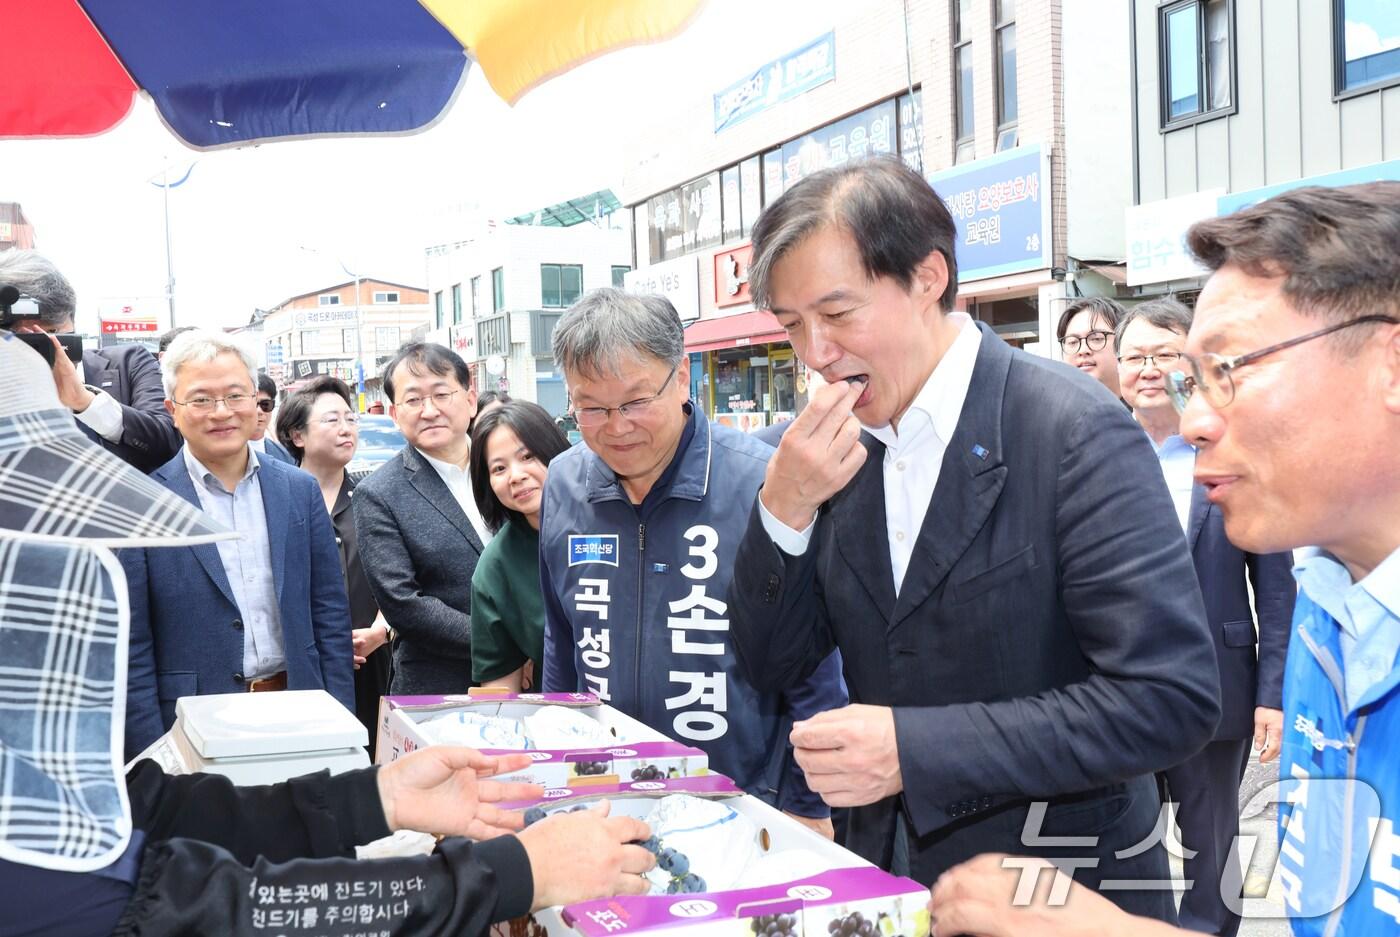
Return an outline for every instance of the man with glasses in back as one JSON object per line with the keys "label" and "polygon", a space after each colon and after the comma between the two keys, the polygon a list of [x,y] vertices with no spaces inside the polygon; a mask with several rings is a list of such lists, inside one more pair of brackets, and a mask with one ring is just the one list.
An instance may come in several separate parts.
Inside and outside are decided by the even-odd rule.
{"label": "man with glasses in back", "polygon": [[271,416],[277,405],[277,387],[271,377],[264,373],[258,373],[257,378],[256,423],[250,442],[253,449],[260,455],[264,455],[292,465],[297,463],[288,451],[272,436],[266,435],[271,422]]}
{"label": "man with glasses in back", "polygon": [[1124,308],[1110,297],[1092,296],[1075,299],[1063,312],[1058,323],[1057,336],[1065,362],[1094,378],[1105,386],[1116,396],[1122,397],[1113,345],[1115,331],[1124,314]]}
{"label": "man with glasses in back", "polygon": [[470,368],[455,352],[438,344],[416,343],[403,346],[385,368],[383,384],[392,417],[409,444],[355,488],[354,517],[362,564],[380,610],[396,635],[391,693],[398,695],[431,695],[463,693],[472,685],[471,634],[471,581],[478,559],[491,535],[475,502],[469,474],[469,428],[478,408]]}
{"label": "man with glasses in back", "polygon": [[831,838],[830,810],[808,787],[785,742],[791,723],[847,702],[835,654],[789,692],[760,692],[740,674],[728,632],[727,593],[738,543],[773,449],[743,433],[712,423],[689,401],[690,363],[678,314],[665,298],[604,289],[587,294],[561,319],[553,334],[553,353],[564,373],[582,442],[550,463],[540,522],[540,562],[546,614],[543,690],[591,692],[664,734],[706,750],[711,767],[733,778],[740,786]]}
{"label": "man with glasses in back", "polygon": [[[1188,232],[1187,246],[1213,272],[1198,300],[1183,359],[1167,379],[1182,414],[1181,433],[1197,450],[1194,478],[1223,515],[1226,533],[1239,548],[1260,552],[1307,547],[1293,571],[1299,590],[1283,683],[1284,716],[1277,801],[1281,842],[1275,884],[1295,935],[1393,935],[1400,923],[1400,659],[1400,283],[1400,182],[1388,181],[1338,188],[1301,187],[1225,217],[1199,222]],[[1088,890],[1073,885],[1063,901],[1047,900],[1053,875],[1044,873],[1032,903],[1015,902],[1021,871],[998,856],[983,856],[948,873],[933,889],[934,934],[1007,935],[1165,935],[1183,932],[1127,916]]]}
{"label": "man with glasses in back", "polygon": [[254,364],[246,351],[224,335],[197,330],[179,335],[162,361],[165,406],[186,443],[173,459],[152,473],[152,478],[243,536],[238,539],[184,548],[121,550],[130,595],[131,635],[126,718],[126,757],[133,758],[171,726],[179,697],[246,691],[323,688],[353,713],[354,702],[350,615],[335,537],[317,483],[308,475],[276,460],[259,458],[248,445],[256,420]]}
{"label": "man with glasses in back", "polygon": [[1184,848],[1183,879],[1191,883],[1183,893],[1179,914],[1181,924],[1193,930],[1230,937],[1238,931],[1241,917],[1221,899],[1221,893],[1238,893],[1241,885],[1239,856],[1231,852],[1239,832],[1238,793],[1250,752],[1250,739],[1265,764],[1278,757],[1282,731],[1282,681],[1295,595],[1289,551],[1256,554],[1239,549],[1228,540],[1220,507],[1210,503],[1205,487],[1193,483],[1197,449],[1181,435],[1180,416],[1169,394],[1168,375],[1180,368],[1192,320],[1191,311],[1172,298],[1159,298],[1135,306],[1120,320],[1114,341],[1122,395],[1156,451],[1201,589],[1221,687],[1221,720],[1212,739],[1201,751],[1159,775],[1175,808]]}

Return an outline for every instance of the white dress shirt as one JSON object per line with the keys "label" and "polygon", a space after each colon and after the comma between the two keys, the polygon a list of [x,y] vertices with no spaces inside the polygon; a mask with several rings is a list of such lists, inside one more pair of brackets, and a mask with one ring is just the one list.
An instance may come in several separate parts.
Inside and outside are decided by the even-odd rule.
{"label": "white dress shirt", "polygon": [[267,518],[260,485],[258,457],[250,449],[245,473],[232,492],[210,471],[195,458],[186,444],[181,451],[202,509],[226,527],[241,534],[237,539],[219,541],[215,544],[241,616],[244,639],[242,671],[248,681],[271,676],[286,669],[284,640],[271,557]]}
{"label": "white dress shirt", "polygon": [[477,533],[483,547],[491,540],[493,535],[485,523],[476,504],[471,484],[469,470],[432,457],[414,447],[417,452],[433,467],[446,485]]}
{"label": "white dress shirt", "polygon": [[[900,592],[918,535],[938,481],[946,448],[957,426],[971,380],[982,338],[980,330],[965,313],[948,313],[950,319],[960,322],[958,335],[901,418],[897,431],[892,425],[865,429],[885,446],[883,470],[887,536],[896,595]],[[759,500],[763,526],[778,547],[791,555],[803,555],[810,543],[816,520],[803,531],[795,531],[771,515]]]}
{"label": "white dress shirt", "polygon": [[[121,442],[123,430],[121,405],[109,394],[102,389],[87,384],[89,390],[94,393],[94,398],[83,411],[74,413],[75,418],[86,425],[104,439],[117,445]],[[80,360],[75,365],[78,380],[86,385],[85,368]]]}
{"label": "white dress shirt", "polygon": [[1153,446],[1156,453],[1180,523],[1184,533],[1189,533],[1188,527],[1194,480],[1193,476],[1196,451],[1181,435],[1173,435],[1166,438],[1160,446],[1153,442]]}

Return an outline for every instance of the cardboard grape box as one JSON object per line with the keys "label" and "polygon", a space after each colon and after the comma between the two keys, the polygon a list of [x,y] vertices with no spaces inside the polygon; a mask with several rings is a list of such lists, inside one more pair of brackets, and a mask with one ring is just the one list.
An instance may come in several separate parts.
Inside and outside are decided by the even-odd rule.
{"label": "cardboard grape box", "polygon": [[745,794],[723,775],[712,774],[705,777],[631,782],[606,787],[550,789],[540,801],[503,805],[517,810],[539,805],[550,813],[608,799],[612,814],[646,818],[657,799],[673,792],[722,801],[753,823],[762,855],[781,859],[782,854],[802,850],[810,862],[813,853],[823,867],[781,883],[697,893],[612,898],[547,909],[493,927],[492,937],[606,937],[666,930],[666,937],[879,937],[929,937],[928,890],[912,880],[892,875],[797,823],[757,798]]}
{"label": "cardboard grape box", "polygon": [[[562,706],[579,711],[597,720],[615,742],[604,746],[527,750],[534,763],[528,768],[501,776],[557,789],[581,786],[612,786],[624,781],[703,776],[708,773],[708,757],[703,750],[676,742],[586,693],[534,694],[481,694],[454,696],[388,696],[381,698],[375,762],[389,763],[414,750],[435,744],[423,730],[423,721],[456,711],[520,719],[544,706]],[[519,750],[482,748],[485,754],[505,754]]]}

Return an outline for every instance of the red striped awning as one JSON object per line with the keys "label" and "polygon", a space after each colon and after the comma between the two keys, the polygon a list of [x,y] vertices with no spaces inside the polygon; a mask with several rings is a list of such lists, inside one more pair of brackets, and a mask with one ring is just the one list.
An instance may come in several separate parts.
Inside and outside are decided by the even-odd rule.
{"label": "red striped awning", "polygon": [[688,326],[685,331],[685,347],[689,353],[787,341],[787,335],[770,312],[762,309],[749,312],[708,319],[701,319]]}

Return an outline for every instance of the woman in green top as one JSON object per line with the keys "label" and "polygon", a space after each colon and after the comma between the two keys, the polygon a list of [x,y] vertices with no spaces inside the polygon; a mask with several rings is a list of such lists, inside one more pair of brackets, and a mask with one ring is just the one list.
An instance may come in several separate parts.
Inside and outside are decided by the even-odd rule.
{"label": "woman in green top", "polygon": [[484,686],[502,687],[514,693],[529,689],[537,683],[543,650],[544,615],[539,576],[539,517],[548,462],[570,445],[547,412],[535,403],[513,400],[478,416],[473,428],[470,461],[472,490],[483,519],[495,534],[479,559],[472,580],[472,654],[474,682]]}

